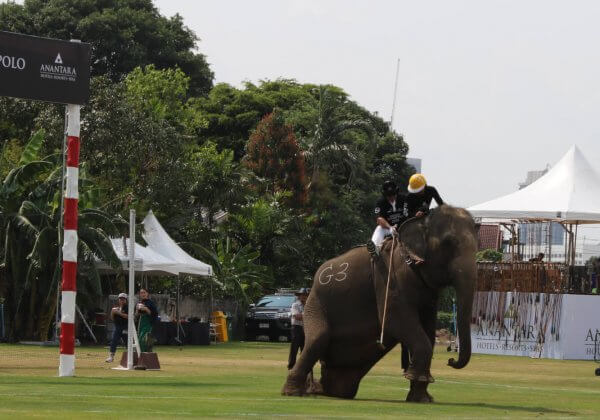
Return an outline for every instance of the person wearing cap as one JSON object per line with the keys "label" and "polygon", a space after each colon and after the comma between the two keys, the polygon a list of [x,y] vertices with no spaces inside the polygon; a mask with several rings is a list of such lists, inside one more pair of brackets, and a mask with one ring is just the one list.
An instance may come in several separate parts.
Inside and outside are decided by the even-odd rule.
{"label": "person wearing cap", "polygon": [[442,205],[444,203],[437,190],[432,186],[427,185],[427,181],[423,175],[419,173],[411,175],[407,189],[408,189],[408,193],[405,197],[407,208],[407,217],[420,217],[428,214],[432,200],[435,200],[438,206]]}
{"label": "person wearing cap", "polygon": [[303,316],[304,308],[309,292],[308,288],[301,288],[295,293],[297,300],[291,305],[291,343],[288,361],[288,369],[292,369],[296,362],[296,358],[298,350],[302,351],[304,346],[305,338],[303,327]]}
{"label": "person wearing cap", "polygon": [[120,293],[118,296],[118,306],[112,308],[110,316],[114,324],[114,328],[110,344],[109,355],[105,361],[108,363],[113,362],[117,346],[122,338],[126,342],[126,335],[124,331],[127,331],[128,313],[128,297],[126,293]]}
{"label": "person wearing cap", "polygon": [[386,236],[396,234],[396,229],[407,218],[408,211],[404,196],[398,192],[398,188],[395,182],[389,180],[384,182],[382,189],[382,197],[377,201],[374,212],[375,213],[377,226],[374,231],[371,239],[367,244],[367,249],[373,258],[378,258],[380,248]]}

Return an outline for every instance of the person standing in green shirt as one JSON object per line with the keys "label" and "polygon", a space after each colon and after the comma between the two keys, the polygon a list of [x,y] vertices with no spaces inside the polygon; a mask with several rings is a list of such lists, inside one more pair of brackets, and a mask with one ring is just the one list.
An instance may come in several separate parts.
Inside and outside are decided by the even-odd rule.
{"label": "person standing in green shirt", "polygon": [[138,333],[138,339],[140,346],[142,352],[150,352],[152,349],[152,338],[151,333],[154,324],[158,318],[158,312],[155,304],[150,298],[149,292],[143,288],[139,292],[139,302],[136,307],[136,316],[139,316]]}

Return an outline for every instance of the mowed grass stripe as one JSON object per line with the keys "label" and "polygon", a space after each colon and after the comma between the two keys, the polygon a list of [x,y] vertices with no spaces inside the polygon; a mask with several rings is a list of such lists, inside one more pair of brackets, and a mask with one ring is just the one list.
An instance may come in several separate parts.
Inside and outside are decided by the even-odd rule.
{"label": "mowed grass stripe", "polygon": [[[281,418],[396,418],[400,416],[415,417],[501,418],[539,416],[549,418],[600,417],[600,379],[593,376],[594,363],[587,362],[543,360],[526,358],[474,355],[472,363],[461,371],[444,366],[450,354],[438,348],[431,369],[437,381],[429,387],[437,402],[429,405],[409,404],[404,402],[409,383],[402,377],[399,351],[393,350],[364,379],[356,399],[351,401],[322,397],[293,398],[283,397],[279,393],[287,372],[285,366],[289,346],[277,343],[229,343],[205,347],[163,347],[157,348],[163,371],[113,371],[103,361],[107,351],[102,348],[77,348],[77,378],[57,378],[57,366],[51,366],[46,358],[55,357],[57,350],[45,348],[32,352],[30,347],[0,345],[0,417],[87,418],[104,418],[114,415],[133,418],[209,417],[214,418]],[[21,348],[26,357],[19,358],[19,366],[10,366],[11,357],[2,357],[8,352],[18,353]]]}

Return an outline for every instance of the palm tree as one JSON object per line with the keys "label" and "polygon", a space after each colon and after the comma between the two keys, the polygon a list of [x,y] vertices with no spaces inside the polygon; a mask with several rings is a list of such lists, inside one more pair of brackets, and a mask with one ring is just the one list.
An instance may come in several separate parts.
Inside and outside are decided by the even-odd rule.
{"label": "palm tree", "polygon": [[[373,129],[369,121],[360,118],[348,119],[342,109],[347,100],[345,94],[337,88],[319,85],[318,100],[314,120],[314,130],[302,139],[302,144],[311,174],[311,178],[308,186],[309,190],[319,179],[321,171],[330,171],[335,167],[343,166],[348,173],[349,182],[364,169],[360,155],[362,150],[374,145],[373,141],[374,137]],[[359,131],[363,133],[367,140],[368,144],[359,144],[351,133]]]}
{"label": "palm tree", "polygon": [[256,263],[261,253],[252,249],[249,244],[237,248],[229,237],[224,237],[217,240],[212,248],[205,247],[198,244],[190,244],[213,269],[214,275],[212,280],[220,287],[220,291],[223,296],[241,298],[245,306],[260,297],[269,279],[267,267]]}
{"label": "palm tree", "polygon": [[[0,188],[0,233],[3,240],[2,250],[3,258],[0,280],[0,293],[5,297],[8,325],[8,337],[12,340],[23,338],[46,340],[57,302],[58,283],[61,276],[61,265],[59,261],[59,234],[61,169],[56,155],[40,159],[39,155],[45,132],[41,130],[34,134],[24,149],[18,166],[9,173]],[[97,257],[103,259],[115,267],[121,267],[108,236],[118,236],[117,220],[99,210],[90,207],[89,199],[92,183],[83,176],[81,181],[82,191],[80,202],[81,211],[78,229],[79,242],[78,275],[78,301],[84,303],[96,300],[102,293],[100,279],[93,260]]]}

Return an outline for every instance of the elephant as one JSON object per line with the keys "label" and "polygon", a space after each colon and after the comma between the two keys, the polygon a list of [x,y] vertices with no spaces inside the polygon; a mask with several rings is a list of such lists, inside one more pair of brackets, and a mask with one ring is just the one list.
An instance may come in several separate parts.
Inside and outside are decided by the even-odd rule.
{"label": "elephant", "polygon": [[[316,272],[304,312],[305,346],[297,363],[289,372],[281,394],[299,396],[310,393],[351,399],[356,395],[361,380],[375,364],[398,343],[409,348],[412,362],[404,374],[410,381],[410,390],[405,400],[413,402],[434,402],[426,387],[433,381],[430,368],[434,345],[439,291],[448,286],[455,287],[457,298],[457,327],[460,340],[458,359],[448,359],[448,365],[459,370],[468,364],[471,354],[470,320],[477,273],[476,266],[477,236],[474,220],[465,209],[443,205],[432,210],[428,216],[406,220],[398,230],[399,239],[387,239],[382,246],[380,257],[373,261],[365,246],[356,247],[337,257],[323,263]],[[312,369],[317,361],[321,361],[321,377],[319,381],[312,381]],[[421,257],[424,261],[420,264],[409,264],[409,255]],[[383,341],[379,342],[384,311],[386,305]]]}

